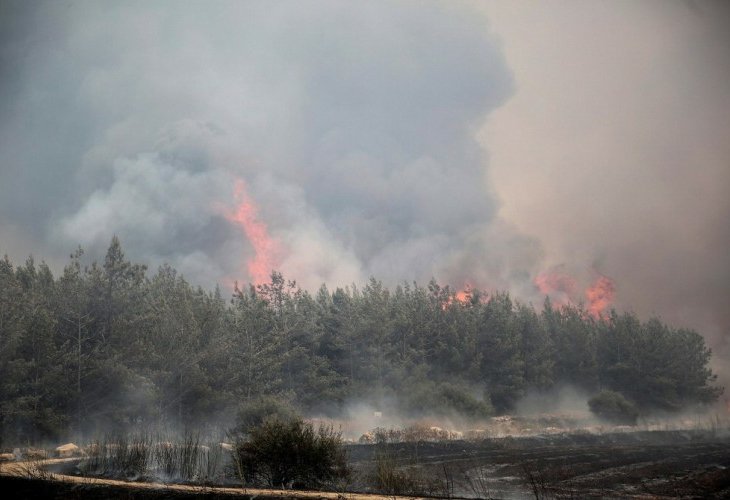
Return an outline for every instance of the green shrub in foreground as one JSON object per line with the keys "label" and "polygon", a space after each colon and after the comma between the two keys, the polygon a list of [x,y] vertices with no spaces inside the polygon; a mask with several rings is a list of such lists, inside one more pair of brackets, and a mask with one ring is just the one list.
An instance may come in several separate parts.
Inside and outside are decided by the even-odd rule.
{"label": "green shrub in foreground", "polygon": [[269,419],[259,426],[251,429],[247,439],[237,441],[235,449],[235,458],[237,467],[245,482],[254,485],[263,485],[279,488],[316,488],[348,477],[350,472],[346,460],[346,455],[342,442],[341,434],[330,427],[321,426],[317,428],[299,418],[287,420]]}

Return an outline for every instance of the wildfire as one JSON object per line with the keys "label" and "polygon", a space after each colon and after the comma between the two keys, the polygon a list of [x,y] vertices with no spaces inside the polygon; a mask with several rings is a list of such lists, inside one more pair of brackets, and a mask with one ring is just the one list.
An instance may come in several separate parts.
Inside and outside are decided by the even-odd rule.
{"label": "wildfire", "polygon": [[[540,274],[534,279],[534,283],[541,294],[550,296],[555,306],[559,308],[574,304],[580,296],[575,292],[578,288],[576,280],[571,276],[559,271],[548,271]],[[587,301],[586,312],[594,318],[599,318],[613,302],[615,297],[615,284],[611,278],[596,272],[599,276],[586,289],[584,294]]]}
{"label": "wildfire", "polygon": [[594,318],[598,318],[613,302],[615,295],[615,286],[613,280],[603,275],[599,275],[596,281],[584,292],[588,302],[587,310]]}
{"label": "wildfire", "polygon": [[251,244],[254,251],[253,257],[249,258],[246,263],[249,276],[253,284],[260,284],[268,282],[271,271],[276,268],[276,255],[278,251],[277,242],[270,237],[266,224],[257,219],[258,210],[255,204],[248,194],[243,180],[237,179],[234,184],[234,197],[236,204],[235,211],[225,213],[226,218],[240,227]]}
{"label": "wildfire", "polygon": [[457,291],[454,295],[454,299],[460,303],[465,304],[471,300],[472,293],[471,288],[468,284],[464,289]]}
{"label": "wildfire", "polygon": [[560,307],[570,305],[572,302],[571,298],[576,288],[576,282],[571,276],[557,271],[542,272],[534,279],[534,283],[537,287],[541,294],[549,295],[553,301],[554,305]]}
{"label": "wildfire", "polygon": [[455,292],[451,293],[446,301],[441,306],[442,309],[445,310],[449,307],[456,305],[467,305],[472,301],[473,290],[470,284],[466,284],[463,288]]}

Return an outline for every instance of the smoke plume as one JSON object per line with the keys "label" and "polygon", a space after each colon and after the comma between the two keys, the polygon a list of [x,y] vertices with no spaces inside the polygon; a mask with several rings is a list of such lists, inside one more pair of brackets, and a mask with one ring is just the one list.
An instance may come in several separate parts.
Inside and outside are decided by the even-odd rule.
{"label": "smoke plume", "polygon": [[489,116],[479,135],[490,155],[489,174],[500,203],[499,216],[509,220],[521,231],[538,239],[543,252],[542,270],[558,269],[577,280],[582,290],[594,280],[596,270],[615,281],[615,307],[633,310],[643,317],[655,315],[674,325],[694,328],[704,334],[715,353],[715,366],[728,386],[730,314],[730,262],[727,257],[730,240],[730,87],[725,84],[730,76],[730,5],[726,2],[583,2],[553,3],[520,1],[475,4],[489,19],[515,77],[516,92],[508,102]]}
{"label": "smoke plume", "polygon": [[[389,284],[434,277],[457,288],[501,289],[538,304],[548,295],[584,304],[594,316],[614,305],[701,330],[716,349],[724,350],[730,325],[729,213],[730,105],[727,23],[729,10],[720,3],[612,2],[551,3],[531,2],[224,2],[93,2],[66,0],[53,2],[4,1],[0,6],[0,176],[0,251],[21,262],[30,252],[60,270],[69,252],[79,244],[100,259],[113,234],[119,235],[128,257],[153,267],[166,261],[195,283],[261,282],[272,265],[307,288],[361,282],[372,274]],[[556,268],[566,278],[546,278]]]}
{"label": "smoke plume", "polygon": [[502,227],[492,240],[496,206],[485,176],[486,158],[474,131],[513,92],[510,71],[492,34],[465,5],[375,2],[352,6],[328,1],[284,4],[224,2],[213,7],[191,2],[175,7],[130,1],[101,5],[73,2],[5,3],[3,67],[14,69],[12,81],[3,87],[3,145],[2,228],[25,227],[30,250],[51,260],[80,244],[94,255],[101,255],[113,234],[118,234],[130,257],[152,265],[168,261],[191,280],[203,284],[264,281],[273,266],[310,289],[326,281],[338,285],[360,281],[373,274],[391,281],[467,278],[489,274],[490,285],[509,287],[514,270],[525,272],[518,252],[514,260],[504,238],[521,238]]}

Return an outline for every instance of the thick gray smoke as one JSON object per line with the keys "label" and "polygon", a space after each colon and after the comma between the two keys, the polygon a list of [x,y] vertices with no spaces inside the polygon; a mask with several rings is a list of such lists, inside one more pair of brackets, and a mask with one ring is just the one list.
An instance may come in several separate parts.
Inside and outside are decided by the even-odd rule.
{"label": "thick gray smoke", "polygon": [[508,103],[490,116],[481,138],[490,155],[490,175],[501,203],[500,215],[540,241],[545,256],[544,267],[558,265],[576,273],[592,267],[616,280],[616,306],[634,310],[644,318],[654,314],[674,325],[695,328],[705,335],[716,353],[715,368],[722,372],[725,386],[730,388],[730,259],[730,85],[730,3],[722,1],[648,2],[535,2],[519,1],[480,4],[503,42],[504,53],[514,73],[517,90]]}
{"label": "thick gray smoke", "polygon": [[474,136],[487,114],[506,101],[512,91],[511,75],[501,52],[482,20],[464,7],[440,3],[242,2],[203,4],[56,2],[30,5],[4,3],[3,67],[12,70],[2,89],[3,178],[1,204],[3,240],[24,238],[23,250],[52,257],[80,244],[98,255],[117,232],[131,257],[152,264],[168,261],[191,279],[208,285],[230,279],[247,280],[245,262],[254,252],[244,234],[223,216],[234,205],[233,179],[244,180],[271,237],[281,243],[277,266],[306,286],[315,287],[324,281],[342,285],[374,275],[395,282],[414,279],[473,280],[492,286],[509,287],[515,274],[530,283],[524,267],[534,261],[535,249],[509,243],[521,238],[494,222],[496,207],[485,177],[485,156]]}

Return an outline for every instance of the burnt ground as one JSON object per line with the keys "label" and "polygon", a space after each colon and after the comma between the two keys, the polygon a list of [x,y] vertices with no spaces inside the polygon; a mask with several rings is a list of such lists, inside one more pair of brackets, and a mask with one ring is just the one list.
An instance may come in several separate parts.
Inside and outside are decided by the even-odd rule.
{"label": "burnt ground", "polygon": [[[730,436],[706,431],[649,431],[608,434],[572,434],[466,441],[399,443],[347,446],[355,480],[347,490],[363,493],[374,493],[379,470],[382,484],[385,471],[385,494],[394,495],[489,498],[730,498]],[[40,478],[29,479],[20,477],[0,476],[0,497],[5,498],[55,498],[112,499],[131,498],[157,499],[170,498],[282,498],[298,496],[263,491],[233,492],[214,488],[196,489],[143,489],[139,483],[111,484],[92,484],[80,477],[76,483],[63,483]],[[358,499],[359,495],[344,494],[345,498]],[[327,494],[309,492],[309,497]]]}
{"label": "burnt ground", "polygon": [[[163,489],[150,490],[137,487],[132,482],[127,486],[91,484],[77,484],[33,478],[4,476],[0,476],[0,494],[3,499],[45,499],[64,500],[68,499],[91,500],[170,500],[203,498],[207,500],[231,499],[232,498],[251,499],[251,495],[242,495],[235,497],[229,494],[222,494],[211,491],[199,491],[191,492]],[[259,496],[259,500],[265,499]]]}
{"label": "burnt ground", "polygon": [[[730,498],[730,436],[720,437],[711,432],[689,431],[652,431],[598,435],[582,434],[496,439],[479,442],[454,441],[437,443],[398,443],[350,447],[350,457],[360,476],[358,487],[368,491],[366,484],[376,473],[373,464],[384,457],[404,473],[391,493],[410,493],[489,498],[625,498],[629,497],[642,498],[680,497],[687,498]],[[398,486],[407,491],[397,491]]]}

